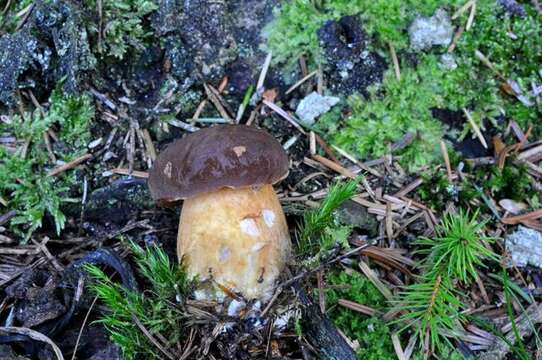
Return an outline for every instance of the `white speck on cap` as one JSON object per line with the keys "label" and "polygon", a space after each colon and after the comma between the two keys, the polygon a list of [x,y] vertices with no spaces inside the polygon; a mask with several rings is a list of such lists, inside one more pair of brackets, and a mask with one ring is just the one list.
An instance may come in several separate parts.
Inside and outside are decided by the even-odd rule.
{"label": "white speck on cap", "polygon": [[276,217],[274,212],[273,211],[268,209],[264,209],[262,212],[263,217],[264,221],[269,228],[270,228],[274,225],[275,217]]}
{"label": "white speck on cap", "polygon": [[257,225],[254,219],[248,218],[247,219],[243,219],[240,223],[240,227],[242,232],[251,236],[259,236],[260,234],[259,229],[258,231]]}

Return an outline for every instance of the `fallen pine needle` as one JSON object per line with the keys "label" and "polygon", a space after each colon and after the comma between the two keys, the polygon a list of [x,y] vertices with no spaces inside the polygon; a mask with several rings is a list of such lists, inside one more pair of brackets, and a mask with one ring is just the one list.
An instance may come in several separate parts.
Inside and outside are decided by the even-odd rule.
{"label": "fallen pine needle", "polygon": [[346,177],[354,179],[357,178],[356,174],[346,168],[335,162],[320,155],[316,154],[310,156],[315,160],[319,162],[326,167],[331,169],[340,174]]}
{"label": "fallen pine needle", "polygon": [[351,301],[343,299],[339,299],[338,303],[339,305],[349,309],[369,316],[373,316],[376,314],[376,310],[368,306],[364,305]]}
{"label": "fallen pine needle", "polygon": [[463,108],[463,111],[468,121],[480,142],[487,150],[488,146],[479,128],[466,108]]}
{"label": "fallen pine needle", "polygon": [[538,209],[538,210],[521,215],[510,217],[506,217],[501,219],[501,222],[506,224],[513,225],[514,225],[526,220],[531,220],[538,219],[542,217],[542,209]]}
{"label": "fallen pine needle", "polygon": [[76,167],[82,163],[92,158],[93,157],[92,155],[87,153],[87,154],[81,156],[50,171],[47,175],[48,176],[55,176],[63,172]]}
{"label": "fallen pine needle", "polygon": [[115,168],[109,171],[113,172],[112,173],[120,175],[127,175],[136,177],[141,178],[148,178],[149,176],[148,172],[133,170],[130,173],[129,169],[123,168]]}

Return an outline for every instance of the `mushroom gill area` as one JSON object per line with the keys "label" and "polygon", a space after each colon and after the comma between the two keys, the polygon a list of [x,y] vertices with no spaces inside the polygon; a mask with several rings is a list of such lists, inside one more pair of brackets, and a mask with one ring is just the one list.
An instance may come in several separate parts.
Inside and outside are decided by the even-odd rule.
{"label": "mushroom gill area", "polygon": [[257,187],[246,187],[235,189],[225,189],[199,194],[184,201],[181,213],[177,245],[177,253],[190,274],[198,277],[200,281],[211,280],[206,291],[199,293],[208,298],[221,298],[218,284],[249,299],[258,299],[264,301],[271,297],[276,282],[288,259],[291,249],[291,243],[284,213],[272,185],[265,185]]}

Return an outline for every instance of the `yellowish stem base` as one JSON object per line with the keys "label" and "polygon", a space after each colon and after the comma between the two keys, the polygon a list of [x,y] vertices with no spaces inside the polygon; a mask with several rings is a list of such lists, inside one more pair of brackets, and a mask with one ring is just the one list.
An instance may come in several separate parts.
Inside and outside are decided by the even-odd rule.
{"label": "yellowish stem base", "polygon": [[[247,299],[259,299],[265,301],[272,296],[275,284],[291,253],[291,243],[285,217],[280,203],[272,186],[267,185],[259,187],[249,187],[237,189],[223,189],[213,192],[201,194],[185,200],[180,218],[177,246],[177,252],[190,274],[198,276],[201,281],[212,279],[214,283],[241,294]],[[215,286],[212,294],[207,293],[205,297],[221,297],[215,292],[219,287]]]}

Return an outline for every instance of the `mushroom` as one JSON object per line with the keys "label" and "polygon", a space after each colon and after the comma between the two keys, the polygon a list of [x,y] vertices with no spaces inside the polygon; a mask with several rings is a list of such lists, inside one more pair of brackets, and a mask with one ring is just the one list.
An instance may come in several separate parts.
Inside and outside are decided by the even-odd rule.
{"label": "mushroom", "polygon": [[216,285],[197,292],[203,298],[222,298],[225,290],[242,294],[247,299],[267,300],[271,297],[276,282],[290,255],[291,243],[285,216],[272,185],[286,177],[288,173],[288,158],[280,143],[265,131],[245,125],[220,125],[198,131],[174,142],[159,155],[150,171],[148,183],[152,197],[160,205],[172,205],[184,200],[180,217],[177,241],[177,254],[191,277],[197,276],[200,281]]}

